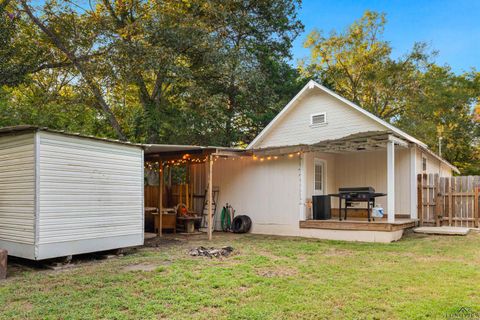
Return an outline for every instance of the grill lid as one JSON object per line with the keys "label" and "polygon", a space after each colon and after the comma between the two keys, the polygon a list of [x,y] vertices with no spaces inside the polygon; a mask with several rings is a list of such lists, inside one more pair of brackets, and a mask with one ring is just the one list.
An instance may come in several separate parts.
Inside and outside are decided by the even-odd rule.
{"label": "grill lid", "polygon": [[367,187],[345,187],[339,188],[339,193],[375,193],[375,189],[373,187],[369,186]]}

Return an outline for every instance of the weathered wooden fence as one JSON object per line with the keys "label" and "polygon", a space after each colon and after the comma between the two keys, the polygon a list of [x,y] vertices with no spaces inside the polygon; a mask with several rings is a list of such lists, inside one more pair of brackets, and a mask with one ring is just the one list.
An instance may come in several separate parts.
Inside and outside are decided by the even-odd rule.
{"label": "weathered wooden fence", "polygon": [[441,177],[437,174],[420,174],[417,176],[418,188],[418,216],[420,225],[452,226],[473,227],[479,228],[479,206],[480,176],[469,176]]}

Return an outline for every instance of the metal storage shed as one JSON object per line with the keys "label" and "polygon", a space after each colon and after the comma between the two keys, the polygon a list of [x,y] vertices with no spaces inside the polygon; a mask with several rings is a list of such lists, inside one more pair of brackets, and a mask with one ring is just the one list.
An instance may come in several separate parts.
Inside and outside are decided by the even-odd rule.
{"label": "metal storage shed", "polygon": [[9,255],[36,260],[139,245],[143,245],[144,237],[143,197],[144,175],[143,148],[139,145],[85,136],[77,135],[30,126],[0,128],[0,248],[8,249]]}

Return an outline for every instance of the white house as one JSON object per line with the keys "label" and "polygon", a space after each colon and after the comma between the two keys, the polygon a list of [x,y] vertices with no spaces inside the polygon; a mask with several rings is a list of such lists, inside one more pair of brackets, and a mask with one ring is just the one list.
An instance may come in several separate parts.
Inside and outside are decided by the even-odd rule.
{"label": "white house", "polygon": [[[253,222],[252,233],[313,237],[329,239],[388,242],[400,239],[403,229],[414,226],[417,216],[417,174],[424,172],[449,176],[458,169],[428,149],[424,143],[370,113],[314,81],[310,81],[251,143],[246,150],[251,156],[237,158],[221,157],[213,164],[213,185],[219,188],[219,204],[229,203],[235,208],[237,213],[250,215]],[[371,186],[378,192],[386,193],[387,197],[380,197],[377,201],[386,211],[388,217],[379,222],[369,222],[364,219],[312,221],[310,203],[312,195],[317,195],[337,193],[340,187],[357,187]],[[338,201],[332,200],[332,211],[338,211]],[[358,218],[362,217],[362,208],[351,214]]]}
{"label": "white house", "polygon": [[[384,242],[398,240],[405,229],[415,225],[417,217],[417,173],[437,173],[441,176],[450,176],[456,168],[429,150],[425,144],[317,83],[311,80],[251,143],[245,150],[214,147],[163,145],[140,145],[70,134],[35,127],[25,126],[0,129],[0,248],[6,248],[11,255],[32,259],[43,259],[143,244],[144,218],[144,148],[145,160],[163,164],[190,165],[190,195],[193,210],[204,211],[205,203],[200,196],[209,186],[208,199],[212,194],[212,189],[218,190],[218,207],[230,203],[238,213],[252,217],[252,233],[312,237],[327,239]],[[380,221],[367,221],[364,208],[359,207],[349,208],[349,219],[339,221],[339,202],[334,199],[332,205],[333,218],[326,220],[312,220],[311,196],[336,194],[341,187],[368,187],[387,195],[379,198],[376,202],[386,210],[387,216]],[[163,208],[162,187],[162,193],[156,192],[157,205]],[[215,216],[217,229],[220,215]]]}
{"label": "white house", "polygon": [[144,167],[142,146],[132,144],[64,133],[30,126],[21,126],[0,129],[0,247],[8,250],[9,255],[37,260],[139,245],[143,244],[144,211],[143,206]]}

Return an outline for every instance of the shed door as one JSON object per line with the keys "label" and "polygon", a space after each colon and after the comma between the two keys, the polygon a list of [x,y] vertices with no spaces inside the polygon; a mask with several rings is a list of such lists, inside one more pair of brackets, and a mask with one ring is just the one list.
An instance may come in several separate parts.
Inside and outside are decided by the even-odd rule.
{"label": "shed door", "polygon": [[315,159],[314,162],[314,195],[324,195],[325,193],[325,161],[320,159]]}

